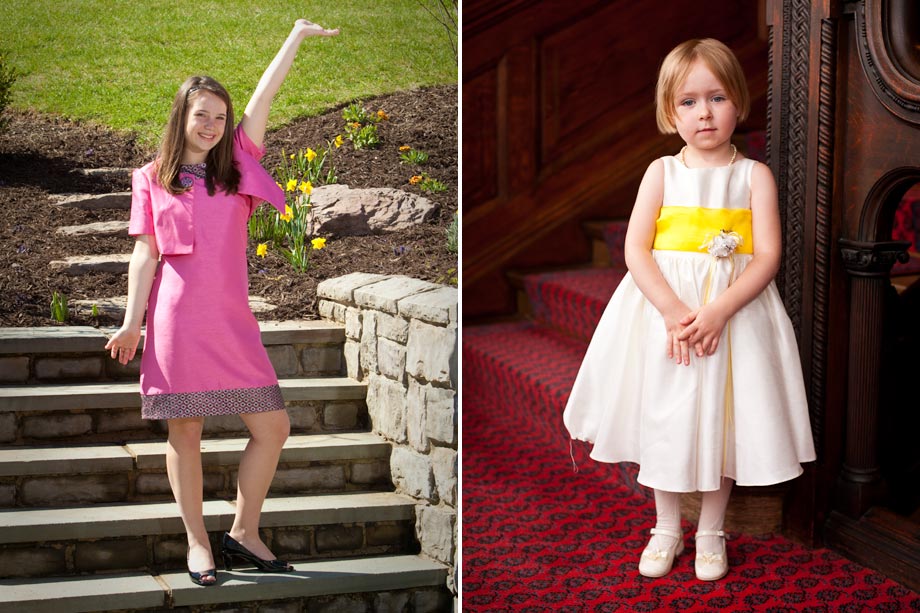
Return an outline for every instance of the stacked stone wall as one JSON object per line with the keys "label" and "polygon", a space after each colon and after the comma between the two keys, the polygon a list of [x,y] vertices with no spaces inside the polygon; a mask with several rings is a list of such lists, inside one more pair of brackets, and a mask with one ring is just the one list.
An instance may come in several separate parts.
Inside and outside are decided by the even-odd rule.
{"label": "stacked stone wall", "polygon": [[321,317],[345,324],[346,338],[344,352],[348,376],[368,384],[367,407],[372,429],[392,443],[391,472],[397,491],[416,499],[416,532],[423,554],[450,566],[447,586],[456,594],[458,425],[457,370],[458,344],[457,289],[401,276],[355,273],[320,283],[317,289]]}

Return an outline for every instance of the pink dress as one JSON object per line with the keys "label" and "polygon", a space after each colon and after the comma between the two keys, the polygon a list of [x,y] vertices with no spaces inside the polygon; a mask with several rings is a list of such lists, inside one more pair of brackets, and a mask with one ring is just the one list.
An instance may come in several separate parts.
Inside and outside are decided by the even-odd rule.
{"label": "pink dress", "polygon": [[153,162],[134,172],[130,235],[150,234],[155,236],[161,255],[148,303],[145,340],[141,362],[142,417],[146,419],[167,419],[280,410],[285,408],[278,380],[261,340],[260,328],[248,305],[247,244],[247,222],[253,210],[265,198],[283,211],[284,195],[258,163],[263,153],[238,126],[234,136],[234,159],[243,176],[238,194],[230,195],[217,188],[213,197],[207,194],[202,168],[184,167],[179,179],[193,187],[187,192],[172,197],[156,183]]}

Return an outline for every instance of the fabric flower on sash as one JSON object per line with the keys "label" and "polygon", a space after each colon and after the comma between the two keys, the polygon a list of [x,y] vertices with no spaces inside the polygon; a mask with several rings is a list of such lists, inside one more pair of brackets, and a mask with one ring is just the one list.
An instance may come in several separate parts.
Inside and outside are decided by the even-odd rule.
{"label": "fabric flower on sash", "polygon": [[700,250],[705,249],[711,255],[716,258],[725,258],[731,256],[735,251],[743,242],[743,238],[739,233],[732,231],[727,231],[723,229],[717,234],[713,235],[709,235],[704,243],[700,245]]}

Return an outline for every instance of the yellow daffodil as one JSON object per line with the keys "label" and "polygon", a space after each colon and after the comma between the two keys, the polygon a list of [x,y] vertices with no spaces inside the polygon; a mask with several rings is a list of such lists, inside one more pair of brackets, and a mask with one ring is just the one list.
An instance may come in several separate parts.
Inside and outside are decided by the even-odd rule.
{"label": "yellow daffodil", "polygon": [[285,205],[285,214],[280,215],[280,219],[286,222],[290,222],[293,217],[293,210],[289,205]]}
{"label": "yellow daffodil", "polygon": [[257,255],[263,258],[267,255],[268,247],[267,243],[262,243],[257,246]]}
{"label": "yellow daffodil", "polygon": [[318,250],[324,248],[326,242],[326,238],[316,238],[311,240],[311,245],[314,250]]}
{"label": "yellow daffodil", "polygon": [[418,175],[417,175],[410,177],[409,182],[410,184],[415,185],[421,182],[422,180],[422,176]]}
{"label": "yellow daffodil", "polygon": [[404,145],[399,147],[399,151],[407,151],[411,149],[411,147],[407,145]]}
{"label": "yellow daffodil", "polygon": [[343,143],[343,139],[341,135],[337,135],[335,138],[334,143],[335,147],[337,148],[341,147]]}
{"label": "yellow daffodil", "polygon": [[287,182],[286,186],[286,190],[290,192],[293,192],[297,187],[298,181],[295,179],[291,179]]}
{"label": "yellow daffodil", "polygon": [[312,194],[313,188],[311,181],[300,182],[299,188],[303,193],[308,195]]}
{"label": "yellow daffodil", "polygon": [[308,148],[306,154],[306,158],[308,162],[312,162],[316,157],[317,155],[315,151],[310,148]]}
{"label": "yellow daffodil", "polygon": [[381,120],[388,120],[389,118],[387,114],[381,109],[377,111],[377,117]]}
{"label": "yellow daffodil", "polygon": [[290,157],[290,159],[293,159],[291,160],[295,159],[295,154],[291,154]]}

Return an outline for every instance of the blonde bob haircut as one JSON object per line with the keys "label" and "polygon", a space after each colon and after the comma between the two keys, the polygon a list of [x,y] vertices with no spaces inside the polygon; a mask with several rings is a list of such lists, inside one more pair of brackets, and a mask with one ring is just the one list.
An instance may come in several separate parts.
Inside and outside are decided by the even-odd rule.
{"label": "blonde bob haircut", "polygon": [[738,111],[738,121],[742,121],[747,117],[750,107],[750,98],[744,75],[740,63],[732,51],[718,40],[709,38],[689,40],[677,46],[665,57],[660,68],[656,90],[656,119],[660,133],[673,134],[677,132],[675,120],[676,102],[675,98],[678,89],[684,82],[694,62],[698,59],[703,61],[723,86],[727,95]]}

